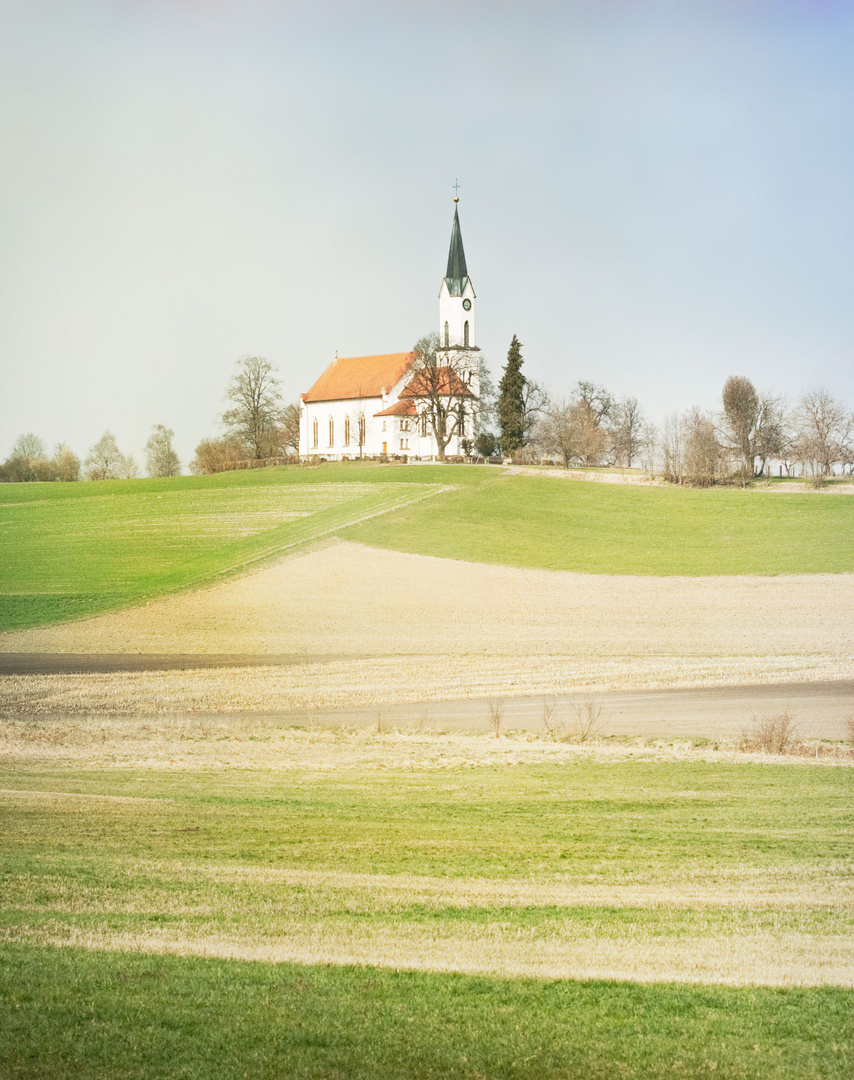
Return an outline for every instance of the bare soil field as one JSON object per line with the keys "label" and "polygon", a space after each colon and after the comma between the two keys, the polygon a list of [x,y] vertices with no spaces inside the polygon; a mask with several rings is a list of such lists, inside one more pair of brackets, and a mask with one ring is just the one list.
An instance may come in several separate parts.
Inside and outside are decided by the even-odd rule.
{"label": "bare soil field", "polygon": [[[423,701],[639,692],[668,689],[850,681],[854,674],[854,574],[761,577],[622,577],[510,568],[398,553],[334,541],[216,586],[172,596],[141,607],[72,624],[0,635],[2,654],[30,653],[150,656],[158,669],[0,676],[0,707],[9,712],[288,712],[398,705]],[[168,657],[221,657],[221,666],[169,670]]]}

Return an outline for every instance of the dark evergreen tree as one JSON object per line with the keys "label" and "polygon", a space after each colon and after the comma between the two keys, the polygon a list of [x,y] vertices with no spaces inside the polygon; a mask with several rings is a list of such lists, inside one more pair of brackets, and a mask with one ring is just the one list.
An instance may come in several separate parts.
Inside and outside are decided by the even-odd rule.
{"label": "dark evergreen tree", "polygon": [[521,351],[521,344],[514,333],[507,357],[507,361],[499,384],[498,417],[500,432],[500,444],[502,453],[510,457],[524,444],[525,430],[525,399],[524,395],[526,380],[521,370],[523,362]]}

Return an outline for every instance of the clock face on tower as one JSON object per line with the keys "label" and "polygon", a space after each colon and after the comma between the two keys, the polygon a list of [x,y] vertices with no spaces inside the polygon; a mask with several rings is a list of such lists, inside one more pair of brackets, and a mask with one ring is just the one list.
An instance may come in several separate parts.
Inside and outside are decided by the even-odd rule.
{"label": "clock face on tower", "polygon": [[463,300],[463,305],[464,310],[469,311],[471,308],[471,300],[467,298]]}

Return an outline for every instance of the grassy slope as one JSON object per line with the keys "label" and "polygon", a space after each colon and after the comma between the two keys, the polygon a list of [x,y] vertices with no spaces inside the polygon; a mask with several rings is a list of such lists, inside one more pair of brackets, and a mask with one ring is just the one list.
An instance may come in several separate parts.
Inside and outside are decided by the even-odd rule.
{"label": "grassy slope", "polygon": [[479,562],[594,573],[649,575],[708,575],[849,572],[854,570],[854,497],[846,495],[789,494],[725,489],[703,490],[623,485],[510,475],[498,477],[472,491],[451,492],[429,506],[405,508],[388,517],[348,528],[344,536],[371,545]]}
{"label": "grassy slope", "polygon": [[344,524],[438,490],[444,475],[438,470],[425,470],[414,477],[395,470],[367,466],[336,470],[290,469],[227,473],[214,476],[92,483],[0,485],[0,630],[64,621],[127,605],[192,584],[206,582],[243,565],[331,534]]}
{"label": "grassy slope", "polygon": [[[214,476],[99,483],[0,485],[0,630],[64,621],[127,605],[195,583],[207,582],[248,563],[334,533],[372,545],[473,561],[599,573],[654,574],[762,574],[854,571],[854,498],[847,496],[635,487],[501,474],[482,467],[378,466],[350,464],[231,473]],[[437,496],[440,487],[449,483],[459,489]]]}
{"label": "grassy slope", "polygon": [[[690,934],[745,934],[745,926],[820,935],[846,934],[844,911],[765,910],[748,902],[718,911],[662,908],[502,906],[501,900],[462,903],[349,891],[346,881],[311,887],[251,873],[253,868],[310,869],[433,876],[451,894],[461,878],[542,882],[559,878],[607,884],[646,883],[742,873],[754,882],[809,866],[833,878],[851,852],[851,770],[812,766],[738,766],[724,763],[579,760],[576,764],[495,769],[282,771],[115,769],[83,764],[21,764],[4,768],[2,925],[8,935],[64,927],[87,931],[268,939],[307,932],[328,941],[344,926],[357,933],[412,932],[460,935],[486,921],[492,933],[550,939],[574,926],[611,939],[682,941]],[[8,940],[0,949],[0,1073],[10,1077],[275,1077],[640,1077],[702,1076],[842,1079],[851,1074],[854,992],[832,988],[780,990],[515,979],[93,953]]]}

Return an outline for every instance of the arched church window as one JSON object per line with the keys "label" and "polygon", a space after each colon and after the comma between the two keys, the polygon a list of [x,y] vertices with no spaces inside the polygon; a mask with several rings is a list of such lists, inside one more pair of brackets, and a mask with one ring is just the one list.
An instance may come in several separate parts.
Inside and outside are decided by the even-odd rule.
{"label": "arched church window", "polygon": [[350,443],[350,417],[345,415],[344,424],[344,445],[349,447]]}
{"label": "arched church window", "polygon": [[313,420],[313,448],[317,448],[319,440],[319,432],[318,421],[316,417]]}
{"label": "arched church window", "polygon": [[421,414],[421,437],[427,437],[427,430],[428,416],[426,411]]}
{"label": "arched church window", "polygon": [[359,444],[361,447],[365,442],[365,417],[363,413],[360,413],[358,420]]}
{"label": "arched church window", "polygon": [[329,435],[329,447],[332,447],[334,444],[334,419],[330,416],[328,421]]}
{"label": "arched church window", "polygon": [[464,324],[464,347],[469,347],[469,323],[467,319]]}
{"label": "arched church window", "polygon": [[449,348],[449,325],[448,321],[445,321],[444,326],[444,344],[445,348]]}

